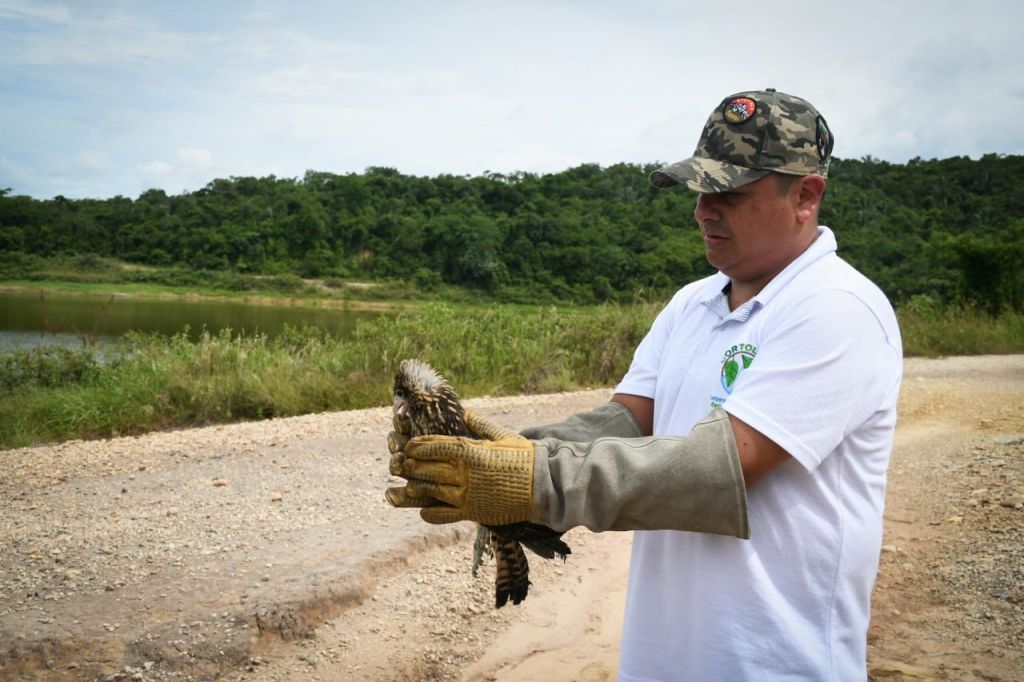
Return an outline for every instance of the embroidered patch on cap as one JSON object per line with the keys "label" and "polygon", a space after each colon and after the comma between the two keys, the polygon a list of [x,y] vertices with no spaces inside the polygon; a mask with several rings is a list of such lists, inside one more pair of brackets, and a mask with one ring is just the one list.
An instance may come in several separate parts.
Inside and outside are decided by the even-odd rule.
{"label": "embroidered patch on cap", "polygon": [[753,99],[746,97],[739,97],[731,100],[723,106],[723,117],[729,124],[740,124],[745,122],[755,115],[757,104]]}
{"label": "embroidered patch on cap", "polygon": [[816,126],[817,149],[819,161],[825,161],[831,154],[834,142],[834,138],[824,119],[818,115]]}

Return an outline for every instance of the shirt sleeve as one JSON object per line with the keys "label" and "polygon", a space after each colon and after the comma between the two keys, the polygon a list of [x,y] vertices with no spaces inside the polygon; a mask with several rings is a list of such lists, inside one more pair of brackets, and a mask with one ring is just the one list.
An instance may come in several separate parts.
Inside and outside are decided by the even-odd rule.
{"label": "shirt sleeve", "polygon": [[851,292],[826,289],[815,293],[786,314],[786,321],[761,338],[757,354],[749,368],[740,374],[732,393],[723,404],[723,408],[774,441],[810,471],[815,469],[850,433],[893,398],[894,387],[898,386],[902,371],[902,350],[888,338],[883,325],[870,308]]}
{"label": "shirt sleeve", "polygon": [[655,397],[658,375],[661,363],[662,355],[670,337],[675,316],[674,310],[679,303],[680,294],[677,294],[658,315],[648,332],[635,351],[631,365],[625,376],[615,389],[615,392],[651,398]]}

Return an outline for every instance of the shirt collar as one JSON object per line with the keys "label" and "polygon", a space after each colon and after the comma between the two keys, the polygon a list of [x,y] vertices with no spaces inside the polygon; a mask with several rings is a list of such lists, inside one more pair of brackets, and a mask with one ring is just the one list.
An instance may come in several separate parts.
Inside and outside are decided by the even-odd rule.
{"label": "shirt collar", "polygon": [[827,226],[818,226],[818,235],[808,248],[775,277],[754,297],[733,311],[729,311],[728,294],[729,277],[720,272],[712,276],[706,289],[706,295],[700,302],[718,316],[720,320],[733,319],[745,322],[756,308],[765,306],[773,298],[798,274],[811,264],[837,250],[837,243],[833,232]]}
{"label": "shirt collar", "polygon": [[837,248],[837,243],[833,232],[827,226],[818,226],[818,237],[809,245],[807,249],[766,285],[752,300],[759,301],[761,305],[765,305],[781,291],[791,281],[801,272],[809,266],[824,257],[836,252]]}

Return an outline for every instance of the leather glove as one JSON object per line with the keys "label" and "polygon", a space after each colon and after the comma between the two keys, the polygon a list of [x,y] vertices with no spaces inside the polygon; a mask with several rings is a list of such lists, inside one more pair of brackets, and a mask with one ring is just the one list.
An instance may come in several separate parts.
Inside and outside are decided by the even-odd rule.
{"label": "leather glove", "polygon": [[563,421],[558,423],[528,427],[519,433],[530,440],[538,440],[542,438],[556,438],[563,441],[580,442],[591,442],[602,437],[616,437],[625,438],[640,437],[644,435],[634,417],[627,407],[617,402],[608,402],[590,411],[574,414]]}
{"label": "leather glove", "polygon": [[465,519],[492,526],[529,520],[561,532],[580,524],[592,530],[682,530],[749,538],[749,528],[744,480],[728,415],[717,407],[685,437],[601,438],[589,443],[563,441],[553,437],[531,442],[517,437],[488,442],[458,437],[431,436],[409,440],[396,474],[410,479],[408,486],[388,490],[388,501],[398,507],[422,507],[421,516],[430,523],[445,523]]}
{"label": "leather glove", "polygon": [[[469,496],[469,466],[484,470],[488,468],[487,462],[499,461],[506,455],[493,452],[489,455],[475,457],[471,466],[468,462],[462,464],[460,472],[456,474],[443,466],[421,467],[419,462],[410,462],[405,449],[410,442],[411,424],[406,417],[395,415],[393,419],[394,430],[388,434],[388,446],[391,454],[389,468],[390,474],[411,479],[422,479],[422,483],[413,481],[405,486],[389,488],[386,492],[386,498],[394,507],[422,507],[421,516],[430,523],[448,523],[473,518],[450,508],[446,509],[442,504],[455,505],[451,500],[460,499],[464,505]],[[479,441],[507,441],[521,446],[530,442],[511,430],[487,419],[471,410],[466,410],[463,416],[466,426]],[[425,461],[435,455],[445,459],[449,454],[446,448],[443,454],[436,455],[438,444],[454,437],[438,436],[426,436],[415,440],[412,452]],[[429,483],[446,488],[431,488],[439,494],[427,494],[424,486]],[[428,479],[428,470],[441,471],[441,477],[437,480]],[[422,445],[427,443],[436,444],[423,450]],[[439,507],[428,512],[427,507]]]}
{"label": "leather glove", "polygon": [[720,408],[715,408],[685,436],[659,436],[639,438],[600,438],[590,443],[566,442],[551,438],[535,441],[535,479],[531,520],[560,532],[581,525],[593,531],[620,530],[675,530],[719,534],[748,539],[750,535],[745,485],[740,461],[728,414]]}
{"label": "leather glove", "polygon": [[[531,508],[535,452],[532,442],[517,436],[500,440],[476,440],[463,437],[443,436],[425,436],[411,439],[406,443],[399,474],[410,482],[403,488],[392,488],[387,491],[388,500],[396,507],[422,506],[421,516],[425,521],[436,524],[467,520],[491,526],[528,521]],[[431,500],[427,506],[420,504],[423,499]]]}

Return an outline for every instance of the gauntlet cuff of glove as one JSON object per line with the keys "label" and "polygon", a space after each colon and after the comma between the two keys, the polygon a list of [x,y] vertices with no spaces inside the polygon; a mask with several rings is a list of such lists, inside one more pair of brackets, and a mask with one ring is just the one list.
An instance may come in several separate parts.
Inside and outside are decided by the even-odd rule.
{"label": "gauntlet cuff of glove", "polygon": [[522,436],[532,440],[538,440],[544,438],[554,438],[562,441],[579,442],[590,442],[602,437],[636,438],[643,435],[639,426],[629,409],[620,403],[608,402],[591,411],[575,414],[560,423],[529,427],[520,432]]}
{"label": "gauntlet cuff of glove", "polygon": [[531,516],[531,521],[562,531],[582,524],[593,531],[618,530],[681,530],[728,535],[741,538],[749,538],[745,488],[736,445],[727,413],[716,408],[685,437],[601,438],[589,443],[567,442],[551,438],[537,441]]}

